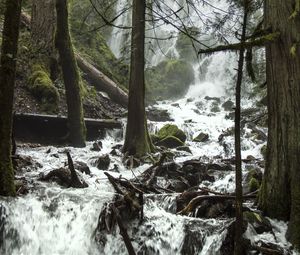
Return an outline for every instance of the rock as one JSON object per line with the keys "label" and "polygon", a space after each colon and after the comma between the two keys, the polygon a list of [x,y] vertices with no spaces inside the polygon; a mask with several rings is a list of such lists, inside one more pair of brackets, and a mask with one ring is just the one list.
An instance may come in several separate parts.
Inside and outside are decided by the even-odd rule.
{"label": "rock", "polygon": [[223,107],[225,111],[232,111],[233,110],[234,104],[231,100],[229,100],[225,102],[222,104],[222,108]]}
{"label": "rock", "polygon": [[212,97],[206,96],[204,99],[208,101],[214,101],[218,103],[222,102],[221,101],[219,97]]}
{"label": "rock", "polygon": [[179,103],[174,103],[170,105],[174,106],[172,107],[175,107],[180,108],[180,107]]}
{"label": "rock", "polygon": [[196,136],[193,140],[195,142],[207,142],[209,139],[209,135],[205,133],[202,132]]}
{"label": "rock", "polygon": [[160,137],[159,136],[154,134],[150,134],[150,136],[152,143],[156,144],[160,139]]}
{"label": "rock", "polygon": [[218,112],[220,112],[221,111],[218,105],[212,105],[211,110],[210,108],[211,112],[215,113]]}
{"label": "rock", "polygon": [[192,153],[189,147],[187,146],[179,146],[181,147],[177,147],[176,150],[178,151],[182,151],[192,154]]}
{"label": "rock", "polygon": [[[168,137],[168,136],[172,136],[178,139],[183,143],[185,143],[186,139],[187,138],[185,133],[175,125],[170,124],[166,124],[159,130],[158,134],[157,134],[160,140],[161,140]],[[179,144],[177,147],[180,146]]]}
{"label": "rock", "polygon": [[88,175],[92,174],[91,173],[90,169],[86,163],[79,161],[75,161],[74,164],[74,168],[79,171],[79,172],[84,173]]}
{"label": "rock", "polygon": [[111,160],[110,159],[109,155],[107,154],[104,155],[99,157],[96,162],[96,167],[100,170],[108,170],[110,163]]}
{"label": "rock", "polygon": [[171,118],[169,113],[168,110],[156,108],[157,107],[150,107],[146,109],[147,114],[147,118],[152,121],[161,122],[173,121],[173,119]]}
{"label": "rock", "polygon": [[95,142],[94,142],[92,146],[91,151],[101,151],[101,150],[103,147],[103,145],[101,141],[97,141]]}
{"label": "rock", "polygon": [[16,155],[12,157],[13,167],[15,172],[17,173],[21,173],[27,171],[37,170],[37,169],[42,167],[43,166],[39,163],[33,160],[32,157],[28,156],[27,156]]}
{"label": "rock", "polygon": [[265,232],[269,232],[272,231],[272,227],[269,221],[259,213],[254,212],[250,211],[247,211],[243,213],[243,217],[245,221],[249,224],[251,224],[257,233],[257,234],[261,234]]}
{"label": "rock", "polygon": [[266,160],[267,146],[268,145],[264,145],[262,146],[260,151],[264,159],[265,160]]}
{"label": "rock", "polygon": [[253,192],[259,189],[261,184],[263,175],[262,171],[258,168],[255,168],[248,171],[244,179],[243,188],[243,193],[246,194]]}
{"label": "rock", "polygon": [[184,144],[181,140],[176,137],[172,136],[169,136],[157,142],[156,145],[161,146],[163,146],[167,148],[175,148],[184,146]]}
{"label": "rock", "polygon": [[195,222],[189,221],[185,226],[184,230],[185,234],[183,242],[181,249],[181,253],[180,254],[200,254],[203,248],[204,236],[204,232],[198,230],[202,227],[197,225],[199,224],[195,224]]}

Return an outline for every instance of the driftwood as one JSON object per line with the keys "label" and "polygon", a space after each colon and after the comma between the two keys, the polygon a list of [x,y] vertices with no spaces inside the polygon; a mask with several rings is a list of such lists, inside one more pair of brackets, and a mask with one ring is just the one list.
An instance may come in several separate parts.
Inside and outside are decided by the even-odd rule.
{"label": "driftwood", "polygon": [[[127,93],[122,90],[117,84],[104,74],[89,63],[77,53],[76,54],[76,60],[79,68],[85,73],[87,80],[88,80],[92,81],[96,88],[97,89],[101,91],[106,92],[111,99],[113,101],[125,107],[127,107],[128,97]],[[23,12],[21,14],[21,20],[22,24],[26,26],[29,29],[31,26],[31,17],[27,14]]]}
{"label": "driftwood", "polygon": [[46,175],[41,175],[40,180],[44,181],[57,180],[60,185],[67,187],[80,188],[84,188],[88,187],[88,185],[84,180],[80,180],[75,170],[73,161],[69,152],[67,152],[68,164],[69,169],[63,168],[55,169],[51,171]]}
{"label": "driftwood", "polygon": [[[201,196],[197,196],[192,199],[185,208],[178,212],[178,214],[185,215],[195,210],[201,203],[202,202],[206,200],[215,201],[234,200],[236,199],[236,196],[228,195],[199,195]],[[251,199],[256,198],[256,195],[247,195],[242,197],[244,198],[242,199]]]}

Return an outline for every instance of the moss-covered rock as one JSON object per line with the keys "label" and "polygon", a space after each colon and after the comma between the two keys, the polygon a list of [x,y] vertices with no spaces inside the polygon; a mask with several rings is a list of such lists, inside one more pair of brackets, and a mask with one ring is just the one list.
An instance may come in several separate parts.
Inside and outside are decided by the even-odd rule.
{"label": "moss-covered rock", "polygon": [[267,145],[263,145],[261,149],[261,153],[264,159],[265,161],[266,159],[267,149]]}
{"label": "moss-covered rock", "polygon": [[265,233],[263,232],[268,232],[272,230],[272,227],[268,219],[264,218],[261,214],[249,211],[247,211],[243,213],[243,215],[244,221],[252,225],[257,233],[260,234]]}
{"label": "moss-covered rock", "polygon": [[166,124],[159,130],[158,134],[157,134],[160,140],[162,140],[167,137],[172,136],[178,139],[183,143],[185,143],[186,139],[187,138],[185,133],[175,125],[170,124]]}
{"label": "moss-covered rock", "polygon": [[259,189],[260,187],[260,183],[257,179],[253,177],[254,178],[251,178],[249,185],[250,192],[253,192]]}
{"label": "moss-covered rock", "polygon": [[164,99],[179,98],[183,96],[187,91],[189,87],[194,81],[194,70],[192,66],[188,63],[184,61],[180,60],[167,60],[160,63],[155,67],[150,68],[146,70],[145,76],[146,82],[146,95],[148,99]]}
{"label": "moss-covered rock", "polygon": [[167,136],[167,137],[160,140],[156,143],[156,145],[161,146],[163,146],[169,148],[175,148],[179,147],[184,146],[184,144],[181,140],[176,137],[172,136]]}
{"label": "moss-covered rock", "polygon": [[205,133],[202,132],[196,136],[193,140],[195,142],[207,142],[209,139],[209,135]]}
{"label": "moss-covered rock", "polygon": [[32,68],[32,73],[28,81],[28,87],[32,94],[39,100],[40,100],[44,107],[44,110],[48,112],[52,112],[56,110],[57,108],[58,103],[59,99],[59,94],[58,90],[54,85],[52,81],[49,76],[49,75],[43,67],[39,65],[34,65]]}

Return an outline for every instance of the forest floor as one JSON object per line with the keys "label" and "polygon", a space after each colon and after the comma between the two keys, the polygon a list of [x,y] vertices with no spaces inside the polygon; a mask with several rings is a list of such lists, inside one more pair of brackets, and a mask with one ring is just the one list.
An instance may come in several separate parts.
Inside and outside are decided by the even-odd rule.
{"label": "forest floor", "polygon": [[[86,118],[104,119],[120,117],[124,114],[125,109],[119,105],[113,102],[104,94],[100,92],[94,90],[90,87],[86,89],[94,91],[92,93],[88,93],[83,99],[84,114]],[[43,109],[43,104],[31,94],[27,87],[26,81],[22,77],[17,77],[15,89],[15,94],[14,111],[18,113],[26,113],[45,114],[50,113]],[[58,115],[67,116],[67,109],[64,91],[63,89],[59,89],[60,96],[57,109],[53,114]]]}

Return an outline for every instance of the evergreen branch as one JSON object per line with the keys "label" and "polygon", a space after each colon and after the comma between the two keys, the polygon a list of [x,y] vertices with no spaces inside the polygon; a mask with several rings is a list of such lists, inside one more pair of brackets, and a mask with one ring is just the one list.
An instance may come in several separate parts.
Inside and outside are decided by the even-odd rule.
{"label": "evergreen branch", "polygon": [[279,31],[274,33],[272,33],[259,38],[251,41],[247,41],[243,43],[230,44],[226,45],[222,45],[212,48],[200,50],[199,49],[198,54],[208,54],[223,51],[237,51],[241,49],[241,48],[250,49],[254,47],[261,47],[267,44],[276,40],[280,35]]}

